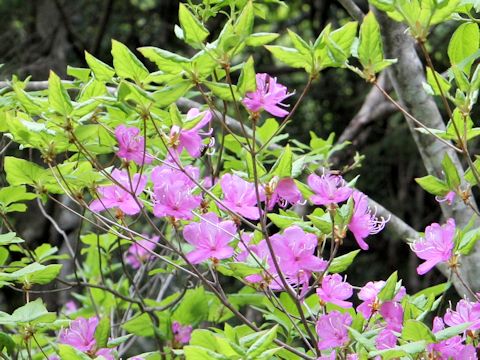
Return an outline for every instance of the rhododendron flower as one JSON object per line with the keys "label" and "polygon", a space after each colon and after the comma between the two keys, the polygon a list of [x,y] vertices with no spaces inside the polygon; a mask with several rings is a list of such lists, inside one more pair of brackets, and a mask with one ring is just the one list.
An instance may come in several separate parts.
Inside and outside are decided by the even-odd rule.
{"label": "rhododendron flower", "polygon": [[237,246],[240,251],[236,256],[237,261],[243,262],[247,260],[249,253],[248,248],[251,252],[252,250],[252,245],[250,245],[251,240],[253,237],[253,233],[242,232],[241,237],[241,241],[238,242]]}
{"label": "rhododendron flower", "polygon": [[[285,229],[283,234],[277,234],[270,236],[271,245],[277,258],[278,265],[285,279],[290,285],[307,284],[311,276],[312,272],[319,272],[325,270],[327,262],[324,260],[314,255],[318,243],[317,238],[314,234],[307,233],[297,226],[292,226]],[[274,290],[284,289],[283,285],[271,256],[266,240],[263,240],[255,245],[249,245],[249,249],[256,254],[258,258],[266,262],[270,281],[270,287]],[[258,274],[246,276],[246,280],[253,282],[258,282],[262,280],[262,276]]]}
{"label": "rhododendron flower", "polygon": [[187,130],[175,125],[171,129],[170,136],[174,147],[180,155],[184,147],[190,155],[195,158],[199,157],[203,148],[202,139],[199,131],[210,122],[212,118],[212,113],[208,111],[202,113],[196,108],[191,108],[187,114],[187,120],[191,120],[199,116],[203,116],[201,120],[192,128]]}
{"label": "rhododendron flower", "polygon": [[[382,290],[386,283],[385,281],[370,281],[363,287],[361,289],[357,295],[359,299],[363,301],[357,308],[357,311],[362,313],[364,317],[368,319],[375,311],[380,310],[382,305],[385,305],[379,303],[377,297],[380,291]],[[396,302],[400,302],[405,295],[407,290],[402,286],[394,297],[392,301]]]}
{"label": "rhododendron flower", "polygon": [[[317,236],[313,234],[304,232],[299,226],[292,226],[285,229],[283,234],[276,234],[270,237],[275,254],[278,259],[278,264],[284,275],[292,284],[300,283],[304,284],[308,282],[312,272],[319,272],[326,269],[327,262],[324,260],[314,255],[318,243]],[[272,284],[274,289],[279,281]],[[270,269],[274,269],[273,260]]]}
{"label": "rhododendron flower", "polygon": [[279,106],[287,107],[288,105],[283,104],[282,101],[294,94],[292,93],[288,93],[285,86],[277,83],[277,79],[270,76],[264,73],[258,73],[256,76],[256,91],[247,93],[242,101],[242,102],[247,109],[252,112],[257,113],[263,110],[277,117],[283,117],[287,116],[289,112]]}
{"label": "rhododendron flower", "polygon": [[198,169],[194,167],[186,167],[185,170],[190,176],[190,177],[179,170],[174,169],[164,164],[163,166],[155,167],[152,172],[151,177],[154,184],[154,194],[153,198],[154,204],[153,212],[155,216],[160,217],[170,216],[179,219],[193,219],[192,210],[200,206],[201,200],[201,196],[192,194],[195,184],[191,178],[198,181],[199,173]]}
{"label": "rhododendron flower", "polygon": [[149,239],[144,239],[138,240],[131,245],[127,251],[125,259],[128,264],[134,269],[138,269],[144,263],[151,259],[153,255],[151,253],[155,248],[159,240],[159,236],[154,236]]}
{"label": "rhododendron flower", "polygon": [[[434,356],[432,358],[444,360],[455,359],[462,359],[457,357],[460,354],[464,347],[462,343],[463,341],[462,336],[457,335],[448,339],[440,341],[435,344],[431,344],[427,345],[427,351]],[[434,333],[444,330],[445,326],[443,320],[439,317],[435,317],[433,323],[432,329]]]}
{"label": "rhododendron flower", "polygon": [[352,318],[350,314],[346,313],[343,314],[337,311],[331,311],[329,314],[321,315],[318,320],[316,326],[316,331],[319,337],[318,349],[322,350],[345,346],[349,341],[347,326],[350,326],[352,322]]}
{"label": "rhododendron flower", "polygon": [[60,343],[69,345],[93,357],[102,356],[107,360],[114,360],[113,351],[112,349],[96,349],[96,341],[94,335],[99,322],[98,318],[94,317],[87,319],[80,317],[73,321],[68,329],[65,329],[60,332],[59,339]]}
{"label": "rhododendron flower", "polygon": [[367,236],[379,233],[384,228],[387,221],[381,217],[381,221],[372,213],[368,206],[368,199],[366,195],[358,191],[353,192],[354,205],[354,209],[352,217],[348,227],[353,234],[360,248],[364,250],[368,250],[369,246],[364,240]]}
{"label": "rhododendron flower", "polygon": [[456,194],[454,191],[451,191],[446,194],[446,195],[442,197],[440,196],[436,196],[435,198],[439,203],[446,202],[447,202],[448,205],[451,205],[453,202],[455,198]]}
{"label": "rhododendron flower", "polygon": [[187,254],[187,258],[192,264],[197,264],[209,259],[223,259],[231,257],[234,252],[233,248],[228,244],[234,239],[236,232],[236,226],[232,220],[221,221],[215,213],[206,213],[199,223],[193,223],[186,225],[183,231],[183,235],[186,241],[195,247],[196,249]]}
{"label": "rhododendron flower", "polygon": [[266,187],[271,194],[268,200],[268,210],[272,210],[277,203],[279,203],[281,207],[285,207],[288,204],[295,204],[300,202],[303,198],[301,193],[296,185],[294,180],[290,178],[284,178],[276,182],[274,181]]}
{"label": "rhododendron flower", "polygon": [[342,277],[338,274],[331,275],[327,275],[323,277],[321,285],[317,290],[317,294],[322,302],[327,303],[332,303],[341,307],[347,308],[352,307],[352,303],[345,300],[350,298],[353,293],[353,289],[351,285],[347,282],[343,281]]}
{"label": "rhododendron flower", "polygon": [[174,337],[174,341],[179,344],[186,344],[190,341],[192,330],[192,326],[190,325],[181,325],[179,322],[175,321],[172,324],[172,330]]}
{"label": "rhododendron flower", "polygon": [[70,300],[65,303],[65,314],[68,314],[66,315],[76,312],[78,310],[78,306],[77,305],[74,301]]}
{"label": "rhododendron flower", "polygon": [[319,176],[315,174],[310,174],[307,180],[308,184],[316,194],[311,196],[310,199],[314,205],[329,205],[333,203],[340,203],[348,199],[354,190],[349,188],[341,176],[332,175],[330,174]]}
{"label": "rhododendron flower", "polygon": [[[257,206],[257,200],[255,188],[255,184],[246,181],[236,175],[226,174],[221,177],[220,183],[224,196],[223,203],[227,209],[239,214],[248,219],[255,220],[260,219],[259,210]],[[263,189],[259,188],[260,196],[264,197]]]}
{"label": "rhododendron flower", "polygon": [[144,137],[139,135],[140,131],[137,127],[127,127],[123,125],[119,125],[115,130],[115,135],[117,139],[119,145],[119,149],[116,153],[118,157],[122,158],[128,161],[133,161],[139,165],[152,163],[152,156],[145,152],[145,142]]}
{"label": "rhododendron flower", "polygon": [[388,349],[392,348],[396,346],[397,338],[391,329],[383,329],[378,335],[375,340],[375,344],[377,349],[379,350]]}
{"label": "rhododendron flower", "polygon": [[420,276],[430,271],[435,266],[440,263],[449,261],[453,255],[455,228],[455,223],[454,219],[449,219],[445,225],[441,226],[437,223],[434,223],[427,227],[425,231],[425,237],[418,240],[411,245],[411,247],[418,257],[426,261],[417,267],[417,272]]}
{"label": "rhododendron flower", "polygon": [[473,330],[471,331],[480,329],[480,303],[476,302],[473,302],[463,299],[456,304],[456,311],[452,310],[451,308],[447,309],[444,319],[445,323],[450,326],[454,326],[464,324],[470,322],[473,324],[467,329]]}
{"label": "rhododendron flower", "polygon": [[401,332],[403,325],[403,320],[404,312],[402,307],[400,303],[395,301],[389,301],[382,304],[379,312],[386,322],[387,324],[387,329],[398,332]]}
{"label": "rhododendron flower", "polygon": [[315,360],[336,360],[336,351],[331,351],[328,355],[324,355],[317,357],[317,359]]}
{"label": "rhododendron flower", "polygon": [[135,199],[144,191],[147,181],[146,175],[134,174],[130,182],[129,174],[125,171],[114,169],[111,175],[120,185],[115,184],[106,186],[100,186],[97,190],[99,197],[90,204],[89,209],[94,212],[99,212],[111,208],[117,208],[127,215],[134,215],[139,213],[143,204]]}

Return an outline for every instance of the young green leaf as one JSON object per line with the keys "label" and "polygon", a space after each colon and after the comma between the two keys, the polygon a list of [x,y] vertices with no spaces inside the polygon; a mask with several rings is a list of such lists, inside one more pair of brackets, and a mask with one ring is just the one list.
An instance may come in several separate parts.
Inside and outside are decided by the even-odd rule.
{"label": "young green leaf", "polygon": [[112,67],[98,59],[86,51],[85,52],[85,58],[88,65],[92,71],[96,79],[104,82],[111,81],[113,76],[115,75],[115,71]]}
{"label": "young green leaf", "polygon": [[459,66],[465,73],[469,74],[473,59],[466,62],[462,67],[461,62],[475,53],[479,49],[480,35],[478,24],[471,22],[460,25],[452,36],[452,37],[448,46],[448,55],[452,66]]}
{"label": "young green leaf", "polygon": [[421,322],[416,320],[411,319],[406,321],[403,327],[402,334],[402,339],[408,341],[419,341],[424,340],[431,343],[436,341],[435,336],[432,332],[426,325]]}
{"label": "young green leaf", "polygon": [[254,62],[252,57],[250,57],[243,66],[239,79],[238,84],[238,90],[240,95],[242,96],[248,92],[254,92],[256,89],[256,76],[254,66]]}
{"label": "young green leaf", "polygon": [[454,190],[455,189],[460,185],[461,181],[460,177],[456,168],[448,153],[446,153],[442,162],[442,166],[443,170],[444,171],[446,176],[446,180],[450,190]]}
{"label": "young green leaf", "polygon": [[190,11],[184,3],[180,3],[179,10],[179,17],[180,25],[183,31],[185,41],[191,45],[197,46],[203,42],[208,36],[209,32],[203,25]]}
{"label": "young green leaf", "polygon": [[49,89],[49,103],[52,108],[57,112],[62,115],[66,116],[70,114],[73,108],[71,102],[71,100],[60,79],[53,71],[50,71],[49,80],[48,79]]}
{"label": "young green leaf", "polygon": [[381,301],[389,301],[393,299],[395,295],[397,284],[398,279],[398,275],[396,271],[387,279],[387,280],[385,285],[379,293],[377,298]]}
{"label": "young green leaf", "polygon": [[127,79],[131,79],[138,83],[142,82],[149,74],[148,70],[138,58],[123,44],[115,40],[112,40],[112,48],[111,52],[113,57],[113,64],[116,72],[118,76]]}
{"label": "young green leaf", "polygon": [[110,333],[110,321],[109,317],[103,317],[99,322],[95,330],[94,337],[96,341],[96,344],[97,348],[106,348],[107,346],[108,340]]}
{"label": "young green leaf", "polygon": [[419,178],[415,178],[415,180],[423,189],[429,193],[434,195],[441,196],[445,195],[449,191],[449,187],[446,182],[443,181],[431,175],[427,175],[427,176]]}

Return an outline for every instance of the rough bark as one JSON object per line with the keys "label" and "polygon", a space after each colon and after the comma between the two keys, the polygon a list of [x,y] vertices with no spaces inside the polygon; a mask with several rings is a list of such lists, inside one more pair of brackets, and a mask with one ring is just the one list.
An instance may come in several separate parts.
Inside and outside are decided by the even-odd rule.
{"label": "rough bark", "polygon": [[[439,110],[431,96],[426,93],[423,87],[425,80],[423,65],[415,49],[415,42],[408,33],[404,25],[394,21],[381,12],[375,12],[381,27],[386,58],[395,58],[399,61],[389,69],[390,78],[395,91],[402,105],[416,118],[429,128],[444,130],[445,125]],[[446,152],[450,156],[461,176],[465,173],[457,153],[433,137],[419,132],[415,129],[415,125],[408,117],[406,119],[426,169],[429,174],[439,177],[443,177],[441,164]],[[476,291],[480,290],[480,269],[477,265],[480,261],[480,243],[475,248],[469,256],[464,258],[461,263],[461,274],[468,284]],[[441,207],[445,218],[453,217],[459,227],[463,227],[475,216],[474,212],[458,198],[452,206],[442,202]],[[466,290],[457,284],[456,288],[462,294],[467,294]],[[477,217],[476,225],[480,225]]]}

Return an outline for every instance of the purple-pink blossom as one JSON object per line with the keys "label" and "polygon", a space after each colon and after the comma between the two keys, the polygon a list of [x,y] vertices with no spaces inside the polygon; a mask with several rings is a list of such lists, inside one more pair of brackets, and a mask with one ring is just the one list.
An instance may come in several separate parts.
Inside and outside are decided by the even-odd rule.
{"label": "purple-pink blossom", "polygon": [[393,331],[389,329],[383,329],[378,335],[375,340],[375,344],[377,349],[381,350],[388,349],[392,348],[396,346],[397,338]]}
{"label": "purple-pink blossom", "polygon": [[465,299],[461,299],[456,305],[456,309],[452,310],[451,308],[447,309],[444,319],[445,323],[450,326],[454,326],[463,324],[471,322],[472,324],[468,329],[473,330],[471,331],[480,329],[480,303],[476,302],[472,302]]}
{"label": "purple-pink blossom", "polygon": [[441,226],[437,223],[432,224],[426,228],[424,238],[419,239],[411,245],[412,249],[420,259],[427,260],[417,267],[417,272],[420,276],[430,271],[435,266],[440,263],[449,261],[453,255],[455,228],[455,223],[454,219],[448,219],[446,224]]}
{"label": "purple-pink blossom", "polygon": [[[357,311],[361,313],[364,317],[368,319],[375,312],[381,309],[384,304],[380,303],[377,297],[380,292],[383,288],[387,282],[383,281],[370,281],[363,287],[361,289],[357,295],[359,299],[363,301],[358,307],[357,305]],[[395,295],[392,301],[396,302],[400,302],[406,294],[406,289],[402,286]]]}
{"label": "purple-pink blossom", "polygon": [[153,257],[152,252],[155,248],[159,240],[159,236],[154,236],[149,239],[144,239],[138,240],[131,245],[128,249],[126,253],[125,260],[133,269],[138,269],[144,263],[148,261]]}
{"label": "purple-pink blossom", "polygon": [[173,321],[172,326],[172,332],[174,336],[174,341],[178,344],[188,344],[190,340],[192,331],[192,326],[190,325],[183,325],[176,321]]}
{"label": "purple-pink blossom", "polygon": [[[433,355],[435,359],[447,360],[452,359],[461,359],[457,357],[463,349],[464,345],[462,344],[463,340],[461,336],[457,335],[448,339],[437,342],[439,343],[431,344],[427,345],[427,349],[428,353]],[[440,331],[444,330],[445,326],[443,320],[439,317],[435,317],[433,323],[433,333],[436,333]]]}
{"label": "purple-pink blossom", "polygon": [[195,208],[199,207],[202,199],[200,195],[192,194],[196,184],[192,179],[198,181],[199,173],[198,168],[192,167],[185,167],[185,173],[177,169],[172,168],[167,165],[163,165],[154,168],[151,175],[151,178],[154,185],[153,192],[153,199],[154,205],[153,212],[156,217],[162,217],[169,216],[178,219],[189,219],[193,218],[192,212]]}
{"label": "purple-pink blossom", "polygon": [[242,101],[245,107],[250,111],[254,113],[258,113],[264,110],[274,116],[283,118],[288,115],[289,112],[281,107],[287,107],[288,105],[281,103],[287,98],[294,94],[293,93],[289,93],[286,87],[278,83],[276,78],[272,77],[265,73],[256,74],[256,91],[247,93]]}
{"label": "purple-pink blossom", "polygon": [[[236,175],[229,174],[227,173],[222,176],[220,183],[224,196],[223,202],[225,209],[239,214],[247,219],[256,220],[260,218],[259,209],[257,206],[257,198],[255,188],[255,184],[245,180]],[[264,197],[263,188],[258,189],[262,200]]]}
{"label": "purple-pink blossom", "polygon": [[386,328],[393,331],[397,332],[401,332],[403,325],[404,312],[402,306],[399,302],[393,301],[387,301],[381,305],[379,312],[386,322],[387,324]]}
{"label": "purple-pink blossom", "polygon": [[133,161],[139,165],[152,163],[152,157],[145,150],[145,141],[144,137],[140,135],[140,130],[135,127],[127,127],[124,125],[119,125],[115,130],[115,135],[117,139],[119,145],[119,149],[117,152],[117,156],[125,160],[129,161]]}
{"label": "purple-pink blossom", "polygon": [[351,195],[353,191],[346,183],[342,177],[340,176],[328,174],[320,176],[314,174],[310,174],[307,180],[308,184],[315,193],[310,198],[313,204],[320,205],[329,205],[335,203],[340,203],[348,199]]}
{"label": "purple-pink blossom", "polygon": [[316,326],[316,331],[319,338],[318,347],[321,350],[330,349],[345,346],[349,341],[347,325],[350,326],[352,322],[352,318],[350,314],[346,313],[343,314],[337,311],[331,311],[329,314],[321,315],[318,319]]}
{"label": "purple-pink blossom", "polygon": [[105,348],[101,349],[96,349],[95,331],[98,325],[99,321],[97,317],[92,317],[88,319],[82,318],[80,317],[73,321],[68,329],[63,329],[59,335],[59,341],[60,343],[69,345],[93,357],[102,356],[107,360],[114,360],[113,351],[114,350]]}
{"label": "purple-pink blossom", "polygon": [[302,195],[297,186],[292,178],[283,178],[277,181],[273,181],[267,186],[266,190],[267,194],[269,191],[271,195],[267,197],[268,201],[268,209],[271,211],[278,202],[281,207],[284,207],[288,204],[295,204],[301,202],[303,198]]}
{"label": "purple-pink blossom", "polygon": [[322,302],[327,303],[332,303],[338,306],[346,308],[352,307],[352,303],[345,300],[350,298],[353,293],[353,289],[351,285],[347,282],[343,280],[339,274],[325,275],[322,280],[321,285],[317,290],[317,294]]}
{"label": "purple-pink blossom", "polygon": [[349,229],[353,234],[360,248],[364,250],[368,250],[369,246],[364,240],[367,236],[379,233],[384,228],[387,221],[383,218],[379,219],[373,214],[368,206],[368,199],[366,195],[358,191],[353,192],[354,207],[354,211],[350,222],[348,226]]}
{"label": "purple-pink blossom", "polygon": [[[284,230],[283,234],[277,234],[270,236],[270,241],[280,269],[283,276],[289,285],[307,285],[313,272],[319,272],[325,270],[327,262],[324,260],[314,255],[318,242],[317,237],[313,234],[307,233],[297,226],[290,226]],[[270,279],[270,288],[277,290],[283,289],[284,287],[270,253],[266,240],[263,240],[255,245],[249,245],[250,250],[256,254],[256,256],[266,262]],[[248,275],[246,279],[251,282],[257,282],[263,280],[260,275]]]}
{"label": "purple-pink blossom", "polygon": [[199,223],[194,222],[186,225],[183,231],[183,235],[186,241],[196,248],[187,254],[187,258],[191,263],[196,264],[200,263],[209,259],[215,259],[219,260],[228,258],[232,256],[234,252],[233,247],[228,244],[234,239],[237,230],[234,222],[230,220],[225,221],[221,221],[215,213],[208,213],[204,215]]}
{"label": "purple-pink blossom", "polygon": [[106,186],[100,186],[97,190],[100,198],[95,200],[89,205],[89,209],[94,212],[100,212],[110,208],[117,208],[127,215],[134,215],[140,212],[143,205],[138,196],[144,191],[147,181],[146,175],[134,174],[132,179],[129,178],[129,174],[125,171],[114,169],[111,174],[112,178],[120,185],[115,184]]}
{"label": "purple-pink blossom", "polygon": [[435,199],[440,203],[447,202],[448,205],[451,205],[453,202],[456,196],[456,193],[453,191],[449,191],[448,193],[443,196],[436,196]]}
{"label": "purple-pink blossom", "polygon": [[190,155],[195,158],[200,156],[203,146],[201,134],[200,130],[210,122],[212,118],[212,113],[209,111],[201,112],[196,108],[191,108],[187,114],[187,120],[191,120],[199,116],[202,116],[201,120],[191,129],[182,129],[178,126],[174,125],[171,129],[170,136],[173,146],[178,152],[179,155],[184,148],[185,148]]}

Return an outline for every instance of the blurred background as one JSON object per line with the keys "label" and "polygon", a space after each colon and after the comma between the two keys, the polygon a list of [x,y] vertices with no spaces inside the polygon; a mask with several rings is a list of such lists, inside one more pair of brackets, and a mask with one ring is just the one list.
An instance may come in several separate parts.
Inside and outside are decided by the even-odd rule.
{"label": "blurred background", "polygon": [[[174,35],[174,27],[177,22],[178,0],[2,0],[0,4],[0,63],[4,64],[0,72],[3,81],[15,74],[22,78],[32,75],[32,80],[46,80],[50,68],[66,79],[66,65],[85,66],[84,50],[111,64],[110,43],[112,38],[123,42],[132,50],[140,46],[151,45],[188,55],[191,51]],[[423,176],[426,172],[405,121],[392,106],[383,103],[374,109],[377,113],[373,120],[359,125],[357,115],[371,87],[356,75],[343,69],[327,69],[315,83],[288,129],[292,138],[308,143],[311,130],[325,139],[331,132],[352,143],[333,158],[335,169],[351,162],[356,151],[365,156],[362,167],[355,170],[351,175],[359,175],[358,188],[421,232],[431,221],[442,221],[440,209],[433,196],[426,193],[416,185],[413,178]],[[354,284],[362,285],[369,279],[385,279],[396,269],[404,280],[408,291],[412,293],[422,288],[445,280],[437,271],[420,278],[415,272],[418,260],[405,243],[389,232],[388,225],[385,232],[370,238],[370,251],[362,252],[349,272],[349,280]],[[288,8],[272,0],[269,5],[268,22],[258,22],[256,31],[279,32],[285,36],[287,27],[298,33],[305,39],[314,39],[329,22],[336,28],[351,19],[336,0],[288,0]],[[306,81],[306,76],[301,69],[291,69],[275,62],[265,49],[254,53],[258,72],[268,72],[299,95]],[[22,214],[16,221],[17,228],[27,240],[37,242],[49,241],[58,245],[61,241],[57,233],[32,204],[29,215]],[[440,73],[447,68],[446,45],[453,30],[448,24],[436,28],[430,39],[430,49],[437,69]],[[223,19],[212,18],[209,22],[209,29],[215,36]],[[69,232],[75,230],[75,221],[64,220],[63,224]],[[344,246],[343,252],[354,250],[354,241],[350,241]],[[367,1],[356,1],[363,11],[368,11]],[[50,203],[48,210],[55,215],[58,210]],[[283,35],[277,42],[289,42]],[[351,121],[356,124],[353,132]],[[349,132],[342,134],[346,128]]]}

